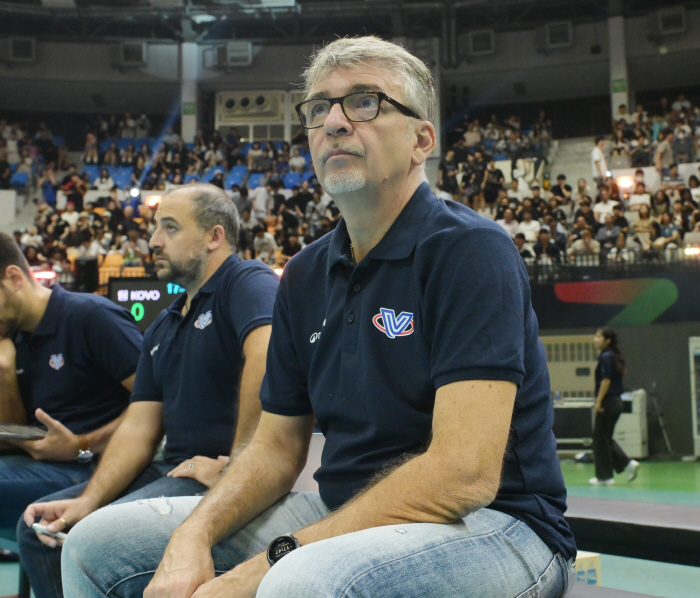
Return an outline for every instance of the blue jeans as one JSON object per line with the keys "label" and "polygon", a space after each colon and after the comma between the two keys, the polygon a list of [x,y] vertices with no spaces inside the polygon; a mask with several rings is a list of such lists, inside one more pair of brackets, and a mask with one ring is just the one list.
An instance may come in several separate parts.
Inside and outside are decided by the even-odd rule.
{"label": "blue jeans", "polygon": [[[507,514],[488,509],[482,509],[453,524],[405,524],[373,528],[303,546],[285,557],[267,573],[257,593],[257,598],[371,598],[516,598],[559,598],[569,590],[571,567],[560,554],[554,555],[530,528]],[[64,546],[62,566],[66,598],[121,597],[140,598],[156,570],[172,532],[196,508],[199,498],[168,499],[166,509],[145,502],[117,505],[102,509],[80,522],[71,532]],[[329,513],[317,493],[290,493],[230,537],[213,547],[212,554],[216,573],[221,574],[264,550],[272,539],[314,522]]]}
{"label": "blue jeans", "polygon": [[93,464],[80,464],[76,462],[55,463],[36,460],[27,455],[9,455],[0,457],[0,528],[14,528],[19,518],[27,506],[43,496],[73,486],[89,479],[94,469]]}
{"label": "blue jeans", "polygon": [[[28,576],[36,598],[63,598],[61,578],[61,547],[50,548],[40,542],[33,530],[20,519],[17,523],[17,535],[21,561]],[[203,493],[208,489],[196,480],[189,478],[170,478],[165,475],[175,466],[160,462],[154,462],[141,473],[113,504],[160,497],[191,496]],[[74,498],[81,495],[87,485],[86,482],[42,498],[38,502],[46,502]]]}

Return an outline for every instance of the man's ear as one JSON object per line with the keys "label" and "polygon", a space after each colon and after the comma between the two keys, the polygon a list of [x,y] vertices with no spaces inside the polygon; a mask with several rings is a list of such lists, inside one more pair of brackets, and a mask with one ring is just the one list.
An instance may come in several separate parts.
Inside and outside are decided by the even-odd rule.
{"label": "man's ear", "polygon": [[4,280],[15,292],[20,290],[27,284],[26,276],[18,266],[14,265],[8,265],[4,273]]}
{"label": "man's ear", "polygon": [[211,236],[208,245],[208,250],[213,251],[218,248],[221,244],[226,242],[226,235],[224,230],[221,225],[216,225],[211,229],[210,234]]}
{"label": "man's ear", "polygon": [[427,159],[435,149],[436,145],[436,134],[434,126],[430,121],[421,121],[414,130],[415,142],[412,154],[412,161],[415,166],[423,165]]}

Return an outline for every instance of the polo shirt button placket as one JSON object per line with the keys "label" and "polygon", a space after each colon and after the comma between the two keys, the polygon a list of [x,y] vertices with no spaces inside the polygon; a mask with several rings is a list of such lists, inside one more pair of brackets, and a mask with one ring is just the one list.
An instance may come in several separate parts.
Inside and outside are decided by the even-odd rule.
{"label": "polo shirt button placket", "polygon": [[347,322],[351,324],[354,322],[355,318],[354,313],[353,315],[352,313],[347,316]]}
{"label": "polo shirt button placket", "polygon": [[361,290],[361,286],[358,282],[358,284],[355,284],[353,288],[354,292],[359,292]]}

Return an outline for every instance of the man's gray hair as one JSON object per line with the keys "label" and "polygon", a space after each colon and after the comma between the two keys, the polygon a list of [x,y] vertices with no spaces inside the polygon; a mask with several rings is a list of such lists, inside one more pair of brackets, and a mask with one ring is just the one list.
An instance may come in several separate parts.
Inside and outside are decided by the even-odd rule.
{"label": "man's gray hair", "polygon": [[433,121],[436,101],[436,93],[432,73],[425,64],[402,47],[374,36],[351,38],[342,38],[334,41],[315,52],[311,59],[311,65],[302,73],[305,82],[304,89],[307,95],[317,82],[330,71],[337,68],[358,69],[364,66],[376,66],[398,75],[403,79],[403,101],[423,119]]}
{"label": "man's gray hair", "polygon": [[235,252],[238,242],[240,222],[237,207],[221,188],[210,184],[199,183],[175,188],[172,192],[184,191],[191,193],[190,198],[193,204],[194,214],[198,224],[203,231],[208,231],[217,225],[221,225],[224,229],[226,240]]}

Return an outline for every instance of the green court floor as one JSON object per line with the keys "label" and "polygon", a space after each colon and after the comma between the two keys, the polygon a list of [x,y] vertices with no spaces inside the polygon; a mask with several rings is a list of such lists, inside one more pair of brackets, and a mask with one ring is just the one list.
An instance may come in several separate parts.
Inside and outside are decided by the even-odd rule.
{"label": "green court floor", "polygon": [[[694,506],[700,506],[700,462],[643,462],[634,481],[628,484],[625,475],[617,475],[615,486],[595,487],[588,484],[588,479],[594,476],[594,465],[576,463],[572,460],[561,460],[561,466],[569,496],[605,498],[615,500],[632,500]],[[601,554],[601,586],[667,598],[700,598],[700,568]]]}

